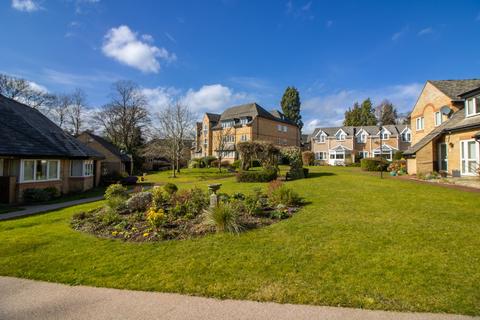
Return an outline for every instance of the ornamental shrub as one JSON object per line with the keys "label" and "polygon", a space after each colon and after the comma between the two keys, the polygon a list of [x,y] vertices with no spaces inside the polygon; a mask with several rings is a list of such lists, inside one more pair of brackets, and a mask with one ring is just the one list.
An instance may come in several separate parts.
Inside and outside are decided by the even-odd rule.
{"label": "ornamental shrub", "polygon": [[287,186],[283,184],[269,191],[268,200],[270,204],[274,207],[281,205],[286,206],[293,206],[300,205],[303,199],[293,190],[287,187]]}
{"label": "ornamental shrub", "polygon": [[212,165],[211,163],[218,158],[214,157],[215,156],[207,156],[203,158],[202,157],[202,161],[204,165],[204,167],[211,167]]}
{"label": "ornamental shrub", "polygon": [[390,163],[386,160],[382,158],[378,157],[374,158],[365,158],[361,160],[361,166],[362,170],[367,171],[386,171],[389,164]]}
{"label": "ornamental shrub", "polygon": [[277,169],[273,167],[269,167],[258,171],[246,171],[242,170],[238,172],[236,176],[237,182],[269,182],[276,179],[278,174]]}
{"label": "ornamental shrub", "polygon": [[178,191],[178,187],[175,184],[171,183],[166,183],[163,187],[166,192],[171,195],[177,192]]}
{"label": "ornamental shrub", "polygon": [[152,227],[157,228],[161,226],[166,220],[166,216],[164,210],[160,209],[151,208],[147,211],[146,215],[146,219],[147,221]]}
{"label": "ornamental shrub", "polygon": [[126,204],[129,210],[134,211],[144,211],[149,207],[151,203],[153,198],[152,193],[148,192],[138,192],[140,193],[136,193],[127,200]]}
{"label": "ornamental shrub", "polygon": [[152,198],[152,202],[151,207],[156,208],[154,209],[159,209],[166,205],[167,204],[170,197],[170,193],[169,195],[162,187],[156,186],[151,190]]}
{"label": "ornamental shrub", "polygon": [[118,197],[127,198],[127,188],[126,188],[120,184],[111,184],[106,190],[104,196],[106,200],[108,200],[113,197]]}
{"label": "ornamental shrub", "polygon": [[403,157],[403,152],[399,150],[395,152],[393,156],[393,160],[401,160]]}
{"label": "ornamental shrub", "polygon": [[241,230],[241,226],[238,220],[240,213],[237,206],[231,203],[221,203],[217,206],[209,209],[205,211],[205,220],[206,224],[214,226],[217,232],[224,232],[239,233]]}
{"label": "ornamental shrub", "polygon": [[302,158],[303,164],[308,165],[312,165],[314,164],[315,156],[314,152],[310,151],[306,151],[302,152]]}
{"label": "ornamental shrub", "polygon": [[45,189],[32,188],[28,188],[23,191],[23,197],[24,201],[28,203],[39,202],[43,202],[47,201],[51,199],[51,196],[49,192]]}
{"label": "ornamental shrub", "polygon": [[232,168],[235,169],[239,169],[241,165],[241,160],[235,160],[231,165]]}

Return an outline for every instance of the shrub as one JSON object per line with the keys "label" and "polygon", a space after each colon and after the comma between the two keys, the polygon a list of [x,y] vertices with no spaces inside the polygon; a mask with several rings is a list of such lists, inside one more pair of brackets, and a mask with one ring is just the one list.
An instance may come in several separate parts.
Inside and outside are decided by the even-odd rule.
{"label": "shrub", "polygon": [[178,187],[175,184],[171,183],[166,183],[163,187],[163,188],[167,193],[171,195],[177,192],[178,191]]}
{"label": "shrub", "polygon": [[361,163],[359,162],[356,162],[348,164],[345,166],[350,167],[360,167],[361,165]]}
{"label": "shrub", "polygon": [[104,196],[106,200],[108,200],[113,197],[118,197],[127,198],[127,189],[123,186],[120,184],[111,184],[106,190]]}
{"label": "shrub", "polygon": [[134,211],[145,211],[150,205],[152,201],[152,193],[148,192],[139,192],[130,197],[127,201],[126,204],[129,210]]}
{"label": "shrub", "polygon": [[236,160],[231,164],[232,168],[237,169],[239,169],[241,166],[241,160]]}
{"label": "shrub", "polygon": [[152,202],[151,207],[154,207],[155,209],[159,209],[163,207],[168,201],[170,196],[163,188],[157,186],[153,188],[152,188],[151,192],[152,196]]}
{"label": "shrub", "polygon": [[314,152],[310,151],[304,151],[303,153],[302,151],[302,156],[303,164],[308,165],[313,165],[315,159],[315,155]]}
{"label": "shrub", "polygon": [[241,227],[238,221],[239,212],[236,206],[235,206],[230,203],[219,203],[218,207],[210,208],[205,212],[205,222],[209,225],[214,226],[217,232],[227,232],[238,233],[241,231]]}
{"label": "shrub", "polygon": [[212,167],[218,167],[219,163],[219,160],[216,160],[216,159],[212,161],[211,160],[210,165]]}
{"label": "shrub", "polygon": [[126,202],[126,198],[119,196],[114,196],[107,199],[107,204],[109,208],[113,210],[117,213],[125,213],[125,210],[126,212],[128,208]]}
{"label": "shrub", "polygon": [[203,211],[207,207],[209,203],[209,199],[207,193],[201,189],[197,187],[189,190],[182,190],[172,195],[171,202],[172,208],[171,206],[170,212],[173,216],[180,217],[184,217],[190,219],[195,217]]}
{"label": "shrub", "polygon": [[110,207],[111,208],[106,208],[106,210],[104,210],[101,216],[102,222],[107,225],[111,225],[119,222],[120,220],[119,214],[118,214],[116,210]]}
{"label": "shrub", "polygon": [[137,183],[138,179],[138,177],[136,176],[129,176],[122,179],[121,180],[121,184],[124,185],[135,185]]}
{"label": "shrub", "polygon": [[393,160],[401,160],[403,157],[403,152],[399,150],[395,152],[393,156]]}
{"label": "shrub", "polygon": [[236,176],[237,180],[237,182],[268,182],[276,179],[278,174],[276,168],[270,167],[271,168],[266,168],[259,171],[239,171]]}
{"label": "shrub", "polygon": [[146,215],[146,219],[149,224],[153,227],[157,228],[161,226],[166,220],[166,216],[164,210],[162,209],[156,209],[152,207],[147,211]]}
{"label": "shrub", "polygon": [[60,191],[55,187],[48,187],[44,189],[49,195],[51,199],[60,197]]}
{"label": "shrub", "polygon": [[210,167],[212,166],[211,162],[217,159],[217,158],[213,156],[207,156],[203,158],[202,159],[202,160],[204,167]]}
{"label": "shrub", "polygon": [[261,163],[260,160],[252,160],[251,165],[251,167],[261,167]]}
{"label": "shrub", "polygon": [[361,166],[362,170],[367,171],[386,171],[387,168],[389,164],[388,161],[382,158],[378,157],[374,158],[365,158],[361,160]]}
{"label": "shrub", "polygon": [[307,168],[303,168],[303,172],[304,178],[307,178],[309,174],[309,169]]}
{"label": "shrub", "polygon": [[47,201],[51,199],[51,195],[46,189],[28,188],[30,189],[25,189],[23,192],[23,198],[25,202],[43,202]]}
{"label": "shrub", "polygon": [[279,187],[274,189],[269,193],[269,197],[268,199],[270,204],[276,208],[278,205],[291,206],[301,205],[302,200],[298,193],[289,188],[285,185],[280,185]]}
{"label": "shrub", "polygon": [[390,163],[387,169],[388,171],[399,172],[403,173],[406,172],[407,163],[406,160],[395,160],[391,163]]}

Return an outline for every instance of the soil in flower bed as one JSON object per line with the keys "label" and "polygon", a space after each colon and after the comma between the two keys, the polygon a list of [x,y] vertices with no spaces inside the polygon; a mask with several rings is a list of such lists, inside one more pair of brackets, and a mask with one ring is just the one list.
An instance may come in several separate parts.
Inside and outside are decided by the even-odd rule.
{"label": "soil in flower bed", "polygon": [[[188,239],[202,236],[216,232],[215,226],[205,223],[205,215],[201,214],[191,219],[184,217],[169,220],[158,227],[153,226],[147,221],[145,212],[136,212],[118,215],[112,220],[108,220],[108,207],[104,207],[85,212],[81,212],[74,215],[71,222],[72,229],[92,234],[102,238],[111,238],[139,242]],[[259,214],[252,215],[245,213],[238,215],[238,222],[242,232],[270,225],[284,219],[291,217],[298,209],[298,207],[288,207],[282,209],[281,213],[271,208],[266,208]]]}

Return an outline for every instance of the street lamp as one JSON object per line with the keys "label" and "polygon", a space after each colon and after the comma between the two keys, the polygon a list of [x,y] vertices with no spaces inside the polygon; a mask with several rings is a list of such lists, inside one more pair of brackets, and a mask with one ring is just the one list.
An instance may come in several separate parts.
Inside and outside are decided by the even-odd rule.
{"label": "street lamp", "polygon": [[379,165],[380,173],[380,178],[383,179],[383,164],[382,166],[383,158],[383,149],[382,136],[382,132],[383,128],[381,122],[379,125],[380,147],[380,161]]}

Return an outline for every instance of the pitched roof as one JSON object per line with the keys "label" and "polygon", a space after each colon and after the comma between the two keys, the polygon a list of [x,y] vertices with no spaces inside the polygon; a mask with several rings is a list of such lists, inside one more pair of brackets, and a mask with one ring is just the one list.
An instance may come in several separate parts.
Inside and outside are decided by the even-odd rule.
{"label": "pitched roof", "polygon": [[101,136],[96,135],[91,132],[86,131],[81,134],[85,134],[89,136],[100,144],[106,149],[119,158],[121,161],[126,162],[130,162],[131,158],[114,145]]}
{"label": "pitched roof", "polygon": [[218,122],[220,119],[221,114],[220,116],[220,114],[208,113],[206,113],[207,117],[208,118],[210,122]]}
{"label": "pitched roof", "polygon": [[[334,136],[338,130],[342,129],[348,136],[352,136],[357,133],[362,129],[366,131],[370,135],[377,135],[379,131],[379,126],[343,126],[339,127],[328,127],[324,128],[320,127],[315,129],[311,136],[314,137],[319,131],[323,131],[328,136]],[[402,132],[405,127],[408,127],[408,125],[384,125],[383,127],[389,131],[393,135],[398,135]]]}
{"label": "pitched roof", "polygon": [[[291,124],[295,125],[293,122],[285,118],[285,116],[280,112],[276,110],[269,112],[262,107],[256,103],[250,103],[231,107],[225,110],[220,116],[219,121],[223,121],[243,118],[248,117],[253,119],[257,117],[261,117],[273,120]],[[221,128],[218,124],[216,128]]]}
{"label": "pitched roof", "polygon": [[38,157],[49,157],[76,158],[80,159],[93,158],[104,159],[103,155],[92,149],[86,146],[64,131],[40,112],[26,105],[0,95],[0,142],[0,155],[9,156]]}
{"label": "pitched roof", "polygon": [[429,133],[414,145],[407,149],[403,154],[410,155],[414,154],[421,149],[431,141],[439,136],[444,133],[452,131],[456,131],[466,129],[480,127],[480,116],[465,117],[465,110],[461,109],[453,114],[450,119],[444,122]]}
{"label": "pitched roof", "polygon": [[460,94],[473,90],[480,87],[480,79],[469,79],[465,80],[430,80],[426,81],[429,82],[437,88],[448,96],[453,100],[458,100]]}

